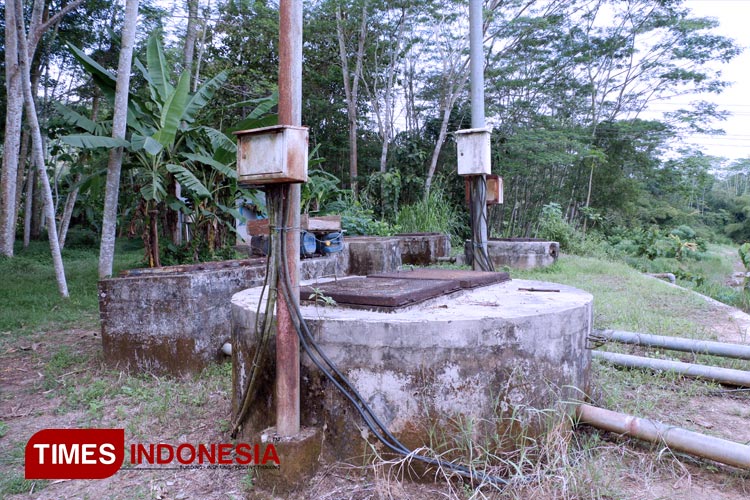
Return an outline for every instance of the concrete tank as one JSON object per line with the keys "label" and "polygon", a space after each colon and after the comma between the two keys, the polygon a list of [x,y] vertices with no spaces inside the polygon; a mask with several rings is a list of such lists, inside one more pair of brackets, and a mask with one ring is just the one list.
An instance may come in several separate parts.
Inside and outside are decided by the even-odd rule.
{"label": "concrete tank", "polygon": [[[494,266],[499,270],[505,266],[517,269],[529,269],[548,266],[557,261],[560,253],[560,247],[558,242],[529,238],[490,238],[487,243],[488,255]],[[473,257],[471,241],[466,241],[464,251],[467,264],[471,265]]]}
{"label": "concrete tank", "polygon": [[[409,447],[430,446],[441,440],[447,445],[468,436],[485,446],[499,448],[510,446],[524,434],[533,436],[549,425],[569,424],[565,402],[582,400],[589,384],[590,352],[585,345],[592,326],[592,295],[568,286],[534,281],[515,280],[503,283],[459,292],[388,313],[334,306],[302,305],[303,313],[318,343],[395,435]],[[330,457],[343,458],[369,454],[363,423],[354,409],[321,374],[307,356],[302,356],[301,424],[325,429],[325,447]],[[255,347],[254,327],[260,291],[257,287],[233,295],[232,303],[234,382],[233,408],[236,413]],[[250,436],[274,424],[273,353],[269,353],[271,361],[264,371],[266,379],[243,434]],[[552,407],[563,411],[541,412]]]}

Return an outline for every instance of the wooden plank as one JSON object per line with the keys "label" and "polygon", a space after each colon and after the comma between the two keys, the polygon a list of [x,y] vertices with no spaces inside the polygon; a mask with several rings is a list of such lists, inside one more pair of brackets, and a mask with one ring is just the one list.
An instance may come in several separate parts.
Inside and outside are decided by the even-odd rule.
{"label": "wooden plank", "polygon": [[311,217],[307,214],[302,214],[300,221],[301,229],[308,231],[330,231],[332,232],[341,230],[341,215],[334,215]]}

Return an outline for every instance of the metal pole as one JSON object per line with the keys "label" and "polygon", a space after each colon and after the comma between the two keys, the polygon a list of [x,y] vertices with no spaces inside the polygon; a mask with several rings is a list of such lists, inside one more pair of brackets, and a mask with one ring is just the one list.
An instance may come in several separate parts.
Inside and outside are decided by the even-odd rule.
{"label": "metal pole", "polygon": [[484,76],[483,21],[482,16],[483,0],[470,0],[469,20],[470,24],[470,60],[471,82],[471,124],[472,128],[481,128],[485,126]]}
{"label": "metal pole", "polygon": [[[470,0],[469,9],[470,37],[470,65],[471,77],[470,81],[471,99],[471,128],[483,128],[485,124],[484,75],[483,18],[483,0]],[[470,210],[472,214],[472,251],[474,256],[471,267],[475,270],[484,270],[485,259],[478,259],[476,255],[477,250],[487,256],[487,243],[488,235],[487,226],[486,179],[484,175],[471,176],[470,182],[472,186],[471,192],[476,195],[476,199],[470,199]],[[481,213],[475,213],[476,209]]]}
{"label": "metal pole", "polygon": [[[300,368],[299,341],[292,320],[293,311],[280,293],[277,304],[276,374],[276,430],[279,435],[287,437],[298,434],[300,430]],[[301,126],[302,48],[302,0],[280,0],[279,60],[279,124]],[[287,206],[288,220],[283,222],[288,229],[284,234],[287,253],[287,262],[292,286],[291,299],[297,303],[299,296],[299,259],[300,195],[301,189],[299,184],[291,184],[288,191]]]}
{"label": "metal pole", "polygon": [[650,358],[600,351],[592,351],[592,357],[606,361],[616,365],[632,368],[642,368],[654,370],[675,372],[687,377],[707,379],[730,385],[746,387],[750,387],[750,372],[739,370],[681,362]]}
{"label": "metal pole", "polygon": [[750,447],[742,444],[706,435],[654,421],[612,411],[588,405],[582,403],[577,410],[579,421],[607,431],[665,445],[671,449],[710,459],[725,464],[750,470]]}
{"label": "metal pole", "polygon": [[615,330],[595,330],[590,338],[594,341],[615,341],[620,343],[662,348],[671,350],[701,354],[705,354],[730,358],[750,360],[750,345],[735,344],[682,338],[678,337],[662,336],[640,333]]}

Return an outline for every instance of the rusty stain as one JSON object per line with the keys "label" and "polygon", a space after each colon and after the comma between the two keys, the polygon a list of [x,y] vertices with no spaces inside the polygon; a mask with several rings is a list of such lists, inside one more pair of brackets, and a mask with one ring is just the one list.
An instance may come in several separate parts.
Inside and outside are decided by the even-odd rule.
{"label": "rusty stain", "polygon": [[121,271],[118,275],[119,277],[164,275],[191,272],[203,270],[216,270],[248,266],[256,266],[265,265],[265,258],[248,259],[223,261],[208,262],[196,264],[168,266],[153,268],[140,268]]}
{"label": "rusty stain", "polygon": [[467,289],[499,283],[510,280],[510,274],[503,272],[490,272],[444,269],[416,269],[418,270],[402,271],[391,273],[385,273],[373,275],[368,277],[375,278],[393,278],[410,279],[433,280],[444,280],[457,281],[459,285],[462,289]]}
{"label": "rusty stain", "polygon": [[402,307],[425,301],[425,300],[459,290],[461,286],[454,280],[425,280],[394,278],[352,278],[310,286],[300,287],[300,296],[302,300],[310,300],[311,296],[322,295],[333,298],[337,304],[348,306],[368,306],[384,308],[393,308]]}

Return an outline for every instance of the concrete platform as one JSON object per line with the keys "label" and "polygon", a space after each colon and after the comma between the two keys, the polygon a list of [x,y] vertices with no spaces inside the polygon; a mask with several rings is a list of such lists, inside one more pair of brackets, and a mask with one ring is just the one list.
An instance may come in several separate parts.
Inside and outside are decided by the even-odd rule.
{"label": "concrete platform", "polygon": [[[468,436],[487,447],[509,447],[524,434],[535,435],[550,425],[568,424],[563,401],[582,400],[589,384],[590,352],[586,348],[586,339],[591,330],[593,296],[569,286],[533,281],[517,280],[463,291],[390,313],[315,305],[303,306],[303,313],[320,346],[352,383],[394,434],[410,447],[434,444],[436,439],[450,446]],[[368,435],[354,409],[339,395],[306,356],[302,358],[302,424],[325,427],[324,452],[339,459],[367,454],[368,447],[362,437]],[[259,289],[248,289],[232,296],[234,387],[235,400],[250,369],[247,365],[254,348],[253,334]],[[264,415],[272,419],[273,390],[259,398],[267,403],[251,419],[254,425],[263,426]],[[561,290],[557,292],[527,292],[518,288]],[[555,407],[564,411],[547,414],[539,410]]]}

